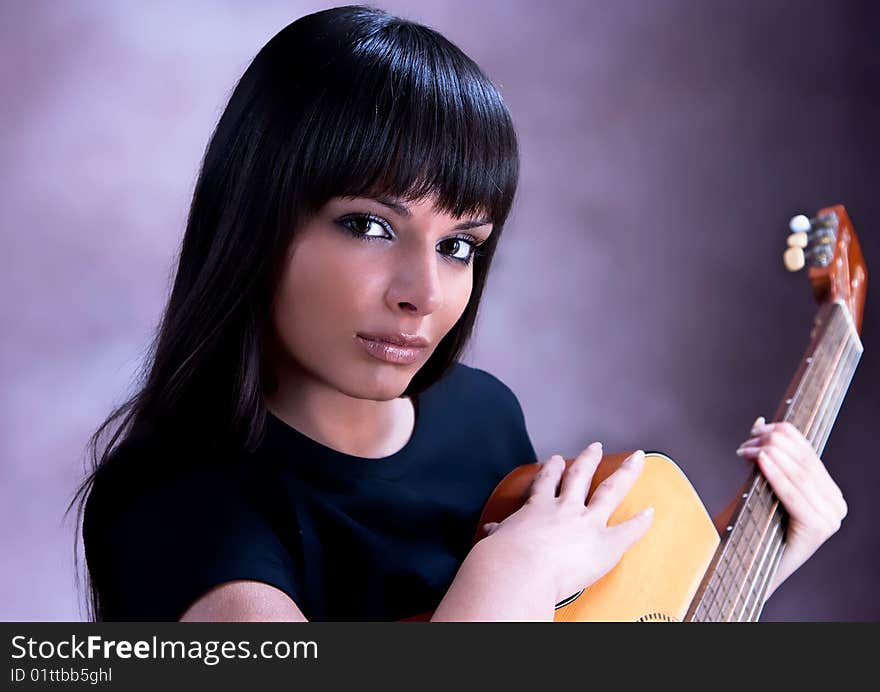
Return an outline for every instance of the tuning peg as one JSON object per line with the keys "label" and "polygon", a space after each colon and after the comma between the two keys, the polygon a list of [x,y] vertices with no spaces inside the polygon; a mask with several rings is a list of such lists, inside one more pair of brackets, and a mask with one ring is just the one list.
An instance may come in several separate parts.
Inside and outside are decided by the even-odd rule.
{"label": "tuning peg", "polygon": [[806,232],[798,231],[790,234],[787,239],[787,243],[789,247],[807,248],[808,242],[808,237]]}
{"label": "tuning peg", "polygon": [[789,223],[789,227],[792,233],[805,232],[805,233],[810,231],[812,227],[810,220],[807,216],[801,214],[793,217],[792,218]]}
{"label": "tuning peg", "polygon": [[790,246],[785,252],[783,257],[785,266],[788,271],[792,272],[800,270],[805,265],[805,258],[803,248],[796,246]]}

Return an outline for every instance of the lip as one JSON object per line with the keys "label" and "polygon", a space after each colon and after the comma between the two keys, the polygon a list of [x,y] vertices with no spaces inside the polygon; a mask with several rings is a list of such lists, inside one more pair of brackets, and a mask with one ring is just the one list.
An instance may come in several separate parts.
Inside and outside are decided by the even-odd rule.
{"label": "lip", "polygon": [[428,340],[421,336],[402,333],[385,334],[371,333],[358,333],[357,336],[370,340],[390,343],[397,346],[412,348],[423,348],[428,346]]}
{"label": "lip", "polygon": [[379,360],[393,364],[408,365],[417,362],[428,344],[427,340],[422,337],[401,334],[389,335],[373,335],[357,334],[355,338],[368,354]]}

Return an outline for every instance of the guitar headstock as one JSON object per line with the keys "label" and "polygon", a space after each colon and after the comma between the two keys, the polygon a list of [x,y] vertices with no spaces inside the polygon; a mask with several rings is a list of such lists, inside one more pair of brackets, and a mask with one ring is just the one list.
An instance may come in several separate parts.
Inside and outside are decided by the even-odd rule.
{"label": "guitar headstock", "polygon": [[843,205],[835,205],[820,209],[812,219],[802,215],[794,216],[789,225],[788,247],[784,255],[785,266],[790,271],[797,271],[808,264],[808,275],[817,303],[841,300],[847,305],[857,331],[860,332],[867,284],[867,270],[855,231]]}

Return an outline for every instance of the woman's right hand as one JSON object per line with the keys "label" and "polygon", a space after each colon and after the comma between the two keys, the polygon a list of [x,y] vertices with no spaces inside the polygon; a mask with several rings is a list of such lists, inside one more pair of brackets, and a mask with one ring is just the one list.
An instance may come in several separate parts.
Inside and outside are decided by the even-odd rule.
{"label": "woman's right hand", "polygon": [[594,474],[602,457],[602,445],[595,441],[581,452],[566,470],[563,456],[555,455],[545,461],[535,476],[527,499],[522,507],[499,523],[492,522],[484,526],[488,533],[486,540],[511,556],[520,555],[551,579],[559,602],[592,584],[612,569],[620,560],[625,552],[643,536],[652,522],[653,512],[652,507],[623,522],[609,527],[608,520],[631,488],[641,471],[644,461],[644,452],[640,450],[629,456],[617,470],[599,484],[587,504],[586,498]]}

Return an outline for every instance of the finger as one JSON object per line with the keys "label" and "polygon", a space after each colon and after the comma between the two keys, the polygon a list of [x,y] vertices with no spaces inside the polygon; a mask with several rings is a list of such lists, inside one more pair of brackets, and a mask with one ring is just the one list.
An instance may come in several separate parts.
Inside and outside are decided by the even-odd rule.
{"label": "finger", "polygon": [[652,507],[648,507],[631,518],[613,526],[607,528],[612,541],[620,551],[621,554],[630,548],[645,534],[652,524],[654,515],[654,511]]}
{"label": "finger", "polygon": [[487,535],[491,535],[497,528],[501,524],[498,522],[488,522],[483,525],[483,529]]}
{"label": "finger", "polygon": [[842,517],[846,515],[847,507],[841,490],[829,473],[810,440],[795,426],[789,422],[782,422],[777,426],[785,438],[791,440],[795,447],[799,450],[797,454],[793,454],[794,460],[807,472],[814,483],[817,491],[824,497]]}
{"label": "finger", "polygon": [[[847,507],[842,492],[808,442],[791,444],[769,443],[765,445],[753,438],[737,450],[737,454],[748,459],[756,460],[760,451],[765,448],[768,452],[777,448],[784,456],[780,458],[785,462],[791,461],[800,469],[793,469],[788,472],[789,477],[798,484],[812,483],[816,490],[835,510],[842,518],[847,513]],[[795,475],[803,480],[794,479]],[[789,465],[784,463],[784,468]]]}
{"label": "finger", "polygon": [[814,451],[807,441],[801,439],[799,433],[793,433],[785,425],[781,424],[772,424],[765,426],[759,426],[754,429],[755,435],[743,442],[737,450],[738,456],[748,456],[742,451],[767,446],[778,447],[795,459],[802,458],[808,454],[812,455]]}
{"label": "finger", "polygon": [[585,502],[586,496],[594,473],[602,458],[602,446],[600,442],[594,442],[581,451],[566,471],[561,481],[560,500],[569,501],[575,501],[581,504]]}
{"label": "finger", "polygon": [[789,421],[781,421],[754,426],[752,432],[753,438],[763,439],[783,448],[797,460],[809,458],[815,454],[814,446],[802,431]]}
{"label": "finger", "polygon": [[617,470],[600,483],[592,495],[588,504],[588,508],[597,515],[603,526],[607,524],[608,519],[632,487],[641,472],[644,462],[644,454],[643,450],[637,450],[626,459]]}
{"label": "finger", "polygon": [[536,497],[555,498],[557,489],[565,464],[563,457],[557,454],[552,456],[547,460],[541,464],[539,469],[533,479],[530,491],[530,497]]}
{"label": "finger", "polygon": [[811,484],[807,482],[797,464],[784,453],[776,449],[762,449],[758,457],[757,462],[779,500],[791,516],[806,524],[811,524],[810,517],[821,517],[824,522],[829,523],[834,522],[828,507],[815,492]]}

